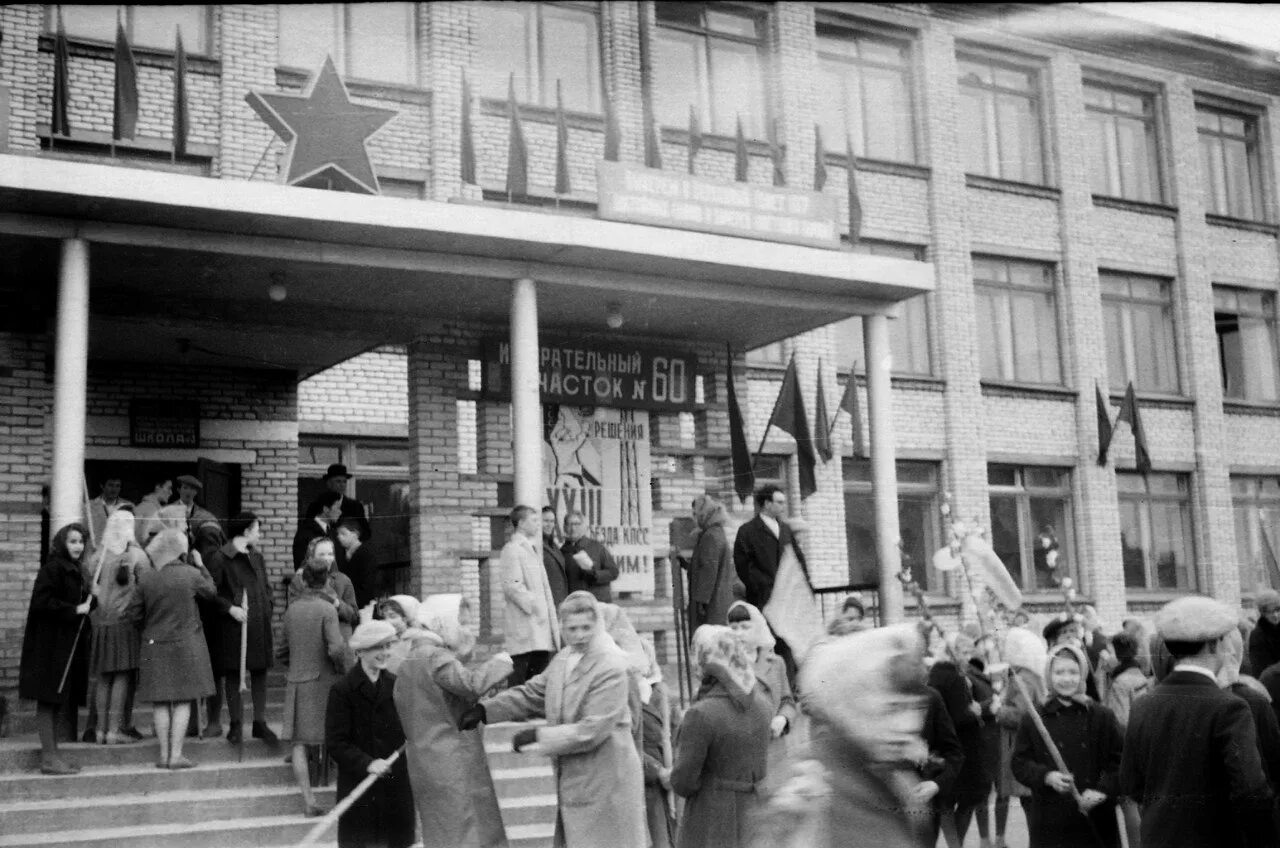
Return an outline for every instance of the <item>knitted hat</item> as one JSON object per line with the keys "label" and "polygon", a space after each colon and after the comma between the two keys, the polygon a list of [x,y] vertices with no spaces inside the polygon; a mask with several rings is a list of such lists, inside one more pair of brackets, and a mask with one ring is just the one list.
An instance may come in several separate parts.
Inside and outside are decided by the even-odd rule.
{"label": "knitted hat", "polygon": [[375,620],[359,625],[355,630],[349,640],[349,647],[354,651],[368,650],[396,640],[397,636],[395,629],[390,623],[379,620]]}

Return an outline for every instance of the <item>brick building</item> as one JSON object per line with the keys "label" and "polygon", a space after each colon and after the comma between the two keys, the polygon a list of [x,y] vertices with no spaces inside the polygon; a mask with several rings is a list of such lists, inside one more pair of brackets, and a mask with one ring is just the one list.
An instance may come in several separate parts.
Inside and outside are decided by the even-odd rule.
{"label": "brick building", "polygon": [[[1111,623],[1189,589],[1238,600],[1267,580],[1263,531],[1280,517],[1280,431],[1275,299],[1277,280],[1276,71],[1270,58],[1247,49],[1078,10],[1019,5],[829,4],[447,3],[282,6],[121,7],[140,70],[139,135],[112,143],[112,12],[64,6],[69,45],[70,134],[49,132],[54,59],[52,6],[0,6],[0,104],[0,254],[16,272],[0,282],[0,388],[14,400],[0,411],[0,691],[12,688],[39,536],[40,486],[52,479],[55,517],[80,498],[79,464],[92,483],[109,467],[138,475],[196,465],[227,484],[224,503],[264,515],[266,547],[285,551],[299,506],[329,461],[353,466],[352,494],[372,504],[382,560],[405,563],[410,591],[464,590],[479,600],[491,627],[499,599],[488,562],[501,542],[501,516],[537,476],[512,449],[531,419],[486,389],[486,343],[509,335],[513,279],[538,279],[538,322],[549,338],[674,347],[698,363],[693,403],[647,412],[652,579],[627,598],[643,631],[670,631],[667,527],[700,492],[731,493],[724,379],[730,342],[752,448],[760,442],[785,362],[794,354],[811,417],[819,378],[831,413],[855,370],[864,420],[876,409],[862,384],[889,364],[866,356],[860,317],[892,311],[892,417],[877,429],[895,453],[901,549],[945,608],[958,589],[926,565],[944,539],[943,492],[957,515],[991,527],[994,545],[1036,605],[1058,607],[1057,577],[1070,573]],[[818,163],[845,222],[848,170],[854,163],[864,219],[860,244],[825,250],[595,221],[607,101],[618,118],[622,163],[644,162],[644,113],[653,111],[665,171],[688,172],[690,104],[705,135],[692,168],[701,179],[733,179],[736,120],[746,132],[751,184],[771,184],[775,142],[787,185],[811,188]],[[365,198],[276,185],[283,146],[244,103],[249,91],[297,93],[329,53],[356,101],[398,113],[368,144],[384,196]],[[793,442],[773,430],[756,470],[788,487],[794,512],[808,520],[814,582],[836,587],[876,573],[874,469],[842,413],[832,434],[838,459],[818,465],[819,493],[800,501]],[[198,401],[199,447],[143,448],[130,443],[130,399]],[[83,458],[58,450],[59,339],[87,331]],[[1138,391],[1154,470],[1136,475],[1130,429],[1120,426],[1107,466],[1096,464],[1095,384],[1117,405],[1130,380]],[[187,44],[191,132],[186,156],[175,156],[170,132],[174,26]],[[530,197],[505,194],[511,72],[530,149]],[[64,323],[56,294],[72,267],[92,278],[86,328]],[[472,110],[479,186],[461,182],[462,70],[475,90]],[[555,194],[556,80],[567,108],[570,192]],[[640,85],[646,55],[653,71],[651,108]],[[820,126],[826,155],[815,163],[815,126]]]}

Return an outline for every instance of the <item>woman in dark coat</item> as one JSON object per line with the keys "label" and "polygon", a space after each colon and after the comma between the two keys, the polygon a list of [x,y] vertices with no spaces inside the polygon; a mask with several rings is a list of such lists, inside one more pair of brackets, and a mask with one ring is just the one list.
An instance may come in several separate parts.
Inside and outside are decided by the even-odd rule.
{"label": "woman in dark coat", "polygon": [[343,799],[371,773],[383,776],[338,820],[338,848],[405,848],[414,842],[414,802],[406,760],[402,755],[392,764],[388,759],[406,744],[394,701],[396,676],[384,669],[397,633],[390,623],[379,620],[360,625],[352,635],[350,646],[357,655],[357,665],[330,689],[326,714],[325,739],[329,754],[338,766],[337,800]]}
{"label": "woman in dark coat", "polygon": [[756,680],[752,662],[743,644],[727,626],[703,625],[694,635],[695,669],[702,684],[694,704],[685,713],[677,740],[670,781],[673,791],[686,799],[684,814],[677,832],[676,848],[734,848],[748,844],[752,820],[761,802],[759,787],[766,775],[772,704]]}
{"label": "woman in dark coat", "polygon": [[[20,662],[19,697],[37,701],[37,724],[41,745],[41,770],[43,774],[61,775],[77,773],[79,768],[59,755],[55,730],[59,711],[68,707],[74,710],[85,702],[90,638],[85,618],[93,607],[82,564],[88,533],[82,524],[69,524],[59,530],[52,540],[48,556],[38,571],[32,591]],[[63,674],[74,651],[70,670],[63,685]],[[85,632],[77,633],[83,625]]]}
{"label": "woman in dark coat", "polygon": [[699,531],[688,568],[689,594],[688,611],[690,632],[707,623],[719,624],[725,621],[729,607],[734,599],[733,584],[738,581],[732,560],[731,546],[726,537],[725,525],[728,519],[724,505],[708,495],[703,495],[693,501],[693,512]]}
{"label": "woman in dark coat", "polygon": [[1280,660],[1280,592],[1273,590],[1265,590],[1258,593],[1255,600],[1259,615],[1256,626],[1249,635],[1247,660],[1249,672],[1254,678],[1259,678],[1266,669]]}
{"label": "woman in dark coat", "polygon": [[219,623],[219,635],[212,660],[215,675],[222,677],[230,720],[227,738],[229,742],[238,743],[242,740],[242,705],[239,679],[241,655],[241,621],[231,613],[232,608],[240,609],[247,591],[248,605],[247,648],[244,660],[250,679],[253,708],[252,736],[274,745],[279,740],[266,724],[266,673],[273,663],[272,620],[273,599],[268,581],[264,559],[256,549],[260,536],[260,522],[253,512],[241,512],[228,522],[230,541],[210,555],[207,565],[218,592],[219,604],[224,614]]}
{"label": "woman in dark coat", "polygon": [[936,662],[929,672],[929,684],[941,694],[963,751],[963,763],[948,793],[939,797],[939,805],[942,810],[944,831],[950,831],[957,845],[962,843],[975,809],[986,801],[992,787],[993,775],[990,771],[983,731],[983,714],[985,709],[987,719],[994,723],[990,708],[992,692],[989,684],[979,680],[977,685],[984,687],[983,698],[979,697],[973,677],[968,673],[970,659],[976,648],[974,640],[965,634],[957,634],[949,660]]}

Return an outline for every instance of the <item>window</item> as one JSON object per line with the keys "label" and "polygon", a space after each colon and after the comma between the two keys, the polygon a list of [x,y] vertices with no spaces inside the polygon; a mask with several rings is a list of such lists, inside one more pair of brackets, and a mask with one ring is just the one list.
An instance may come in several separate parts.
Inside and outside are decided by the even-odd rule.
{"label": "window", "polygon": [[1189,477],[1180,474],[1150,473],[1145,478],[1139,473],[1116,472],[1120,518],[1123,568],[1126,588],[1164,589],[1190,591],[1196,589],[1196,577],[1193,566],[1192,531],[1190,512]]}
{"label": "window", "polygon": [[1209,213],[1248,220],[1260,220],[1264,218],[1262,187],[1263,183],[1260,165],[1257,116],[1232,112],[1198,104],[1196,112],[1200,146],[1206,182],[1206,208]]}
{"label": "window", "polygon": [[[189,53],[206,54],[210,52],[209,33],[209,7],[205,5],[172,6],[168,5],[63,5],[62,10],[65,31],[68,37],[115,43],[118,16],[123,21],[131,46],[171,51],[175,48],[175,30],[181,29],[184,47]],[[51,5],[48,9],[47,26],[49,32],[55,32],[57,24],[56,7]]]}
{"label": "window", "polygon": [[[918,295],[899,304],[899,317],[889,322],[893,374],[927,376],[933,373],[931,357],[929,300],[927,295]],[[839,371],[864,371],[864,337],[861,317],[853,317],[835,323],[836,366]],[[854,248],[857,252],[924,262],[925,255],[922,247],[882,242],[862,241]]]}
{"label": "window", "polygon": [[966,169],[969,173],[1034,184],[1045,183],[1042,135],[1040,82],[1037,70],[975,57],[961,57],[958,62],[961,100],[961,129]]}
{"label": "window", "polygon": [[1052,267],[1043,264],[993,258],[973,257],[981,374],[984,379],[1051,385],[1061,385],[1062,381]]}
{"label": "window", "polygon": [[737,118],[741,116],[745,135],[757,138],[764,136],[766,117],[761,50],[763,17],[709,3],[656,3],[657,28],[653,48],[655,115],[660,125],[687,128],[690,104],[698,112],[703,130],[722,135],[735,135]]}
{"label": "window", "polygon": [[818,120],[826,150],[847,152],[846,138],[852,142],[855,156],[893,161],[916,162],[910,67],[911,50],[908,42],[828,27],[818,28],[818,74],[815,93],[818,101],[830,105],[818,111]]}
{"label": "window", "polygon": [[517,96],[522,101],[549,107],[556,106],[556,82],[561,82],[566,109],[600,112],[601,92],[599,22],[595,4],[579,5],[536,3],[497,2],[476,4],[476,52],[478,68],[478,89],[484,96],[507,99],[510,75],[514,72]]}
{"label": "window", "polygon": [[1090,145],[1092,194],[1155,203],[1164,200],[1159,163],[1156,98],[1154,94],[1112,87],[1104,84],[1086,82],[1084,88]]}
{"label": "window", "polygon": [[332,56],[340,74],[349,78],[401,84],[417,84],[416,4],[380,2],[348,4],[283,4],[279,6],[279,61],[281,65],[313,72],[319,69],[327,55]]}
{"label": "window", "polygon": [[1100,272],[1108,363],[1109,387],[1115,391],[1123,391],[1131,381],[1139,391],[1175,394],[1179,391],[1179,380],[1176,362],[1171,284],[1169,280],[1108,272]]}
{"label": "window", "polygon": [[1277,347],[1275,293],[1252,290],[1214,286],[1214,316],[1225,398],[1274,402],[1280,400],[1280,352]]}
{"label": "window", "polygon": [[1251,593],[1270,588],[1280,588],[1273,581],[1272,575],[1280,574],[1280,564],[1277,560],[1280,550],[1275,546],[1280,545],[1280,480],[1275,477],[1233,477],[1231,479],[1232,503],[1241,589],[1242,593]]}
{"label": "window", "polygon": [[[932,567],[932,555],[942,546],[939,479],[939,465],[930,462],[898,461],[896,465],[901,546],[903,565],[909,565],[916,580],[922,588],[940,590],[943,584],[940,575]],[[850,582],[859,585],[875,585],[879,582],[874,503],[872,493],[870,461],[844,458],[843,465],[846,521]]]}
{"label": "window", "polygon": [[1063,577],[1076,577],[1071,549],[1073,537],[1071,506],[1070,472],[1063,469],[1001,465],[988,466],[988,477],[992,546],[1019,587],[1026,591],[1049,591],[1058,588]]}
{"label": "window", "polygon": [[326,489],[322,477],[330,463],[344,463],[352,473],[345,494],[364,503],[373,534],[367,544],[372,545],[377,563],[383,568],[408,564],[410,557],[410,515],[413,508],[409,479],[409,446],[406,440],[348,440],[299,436],[298,508],[300,517],[304,517],[307,507]]}

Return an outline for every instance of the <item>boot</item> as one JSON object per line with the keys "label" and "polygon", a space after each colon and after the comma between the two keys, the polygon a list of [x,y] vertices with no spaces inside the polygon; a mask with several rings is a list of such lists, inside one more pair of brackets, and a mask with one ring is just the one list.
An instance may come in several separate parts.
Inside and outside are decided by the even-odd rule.
{"label": "boot", "polygon": [[202,738],[209,739],[215,739],[221,737],[223,734],[223,729],[220,723],[215,722],[208,725],[205,729],[202,735]]}
{"label": "boot", "polygon": [[61,776],[78,774],[80,770],[78,766],[72,764],[56,756],[49,758],[42,758],[40,768],[41,773],[45,775]]}
{"label": "boot", "polygon": [[268,745],[274,745],[278,744],[279,740],[277,736],[268,726],[265,721],[254,721],[252,724],[252,734],[253,738],[261,739]]}
{"label": "boot", "polygon": [[229,729],[227,735],[227,741],[232,744],[239,744],[243,741],[242,730],[242,722],[230,722]]}

